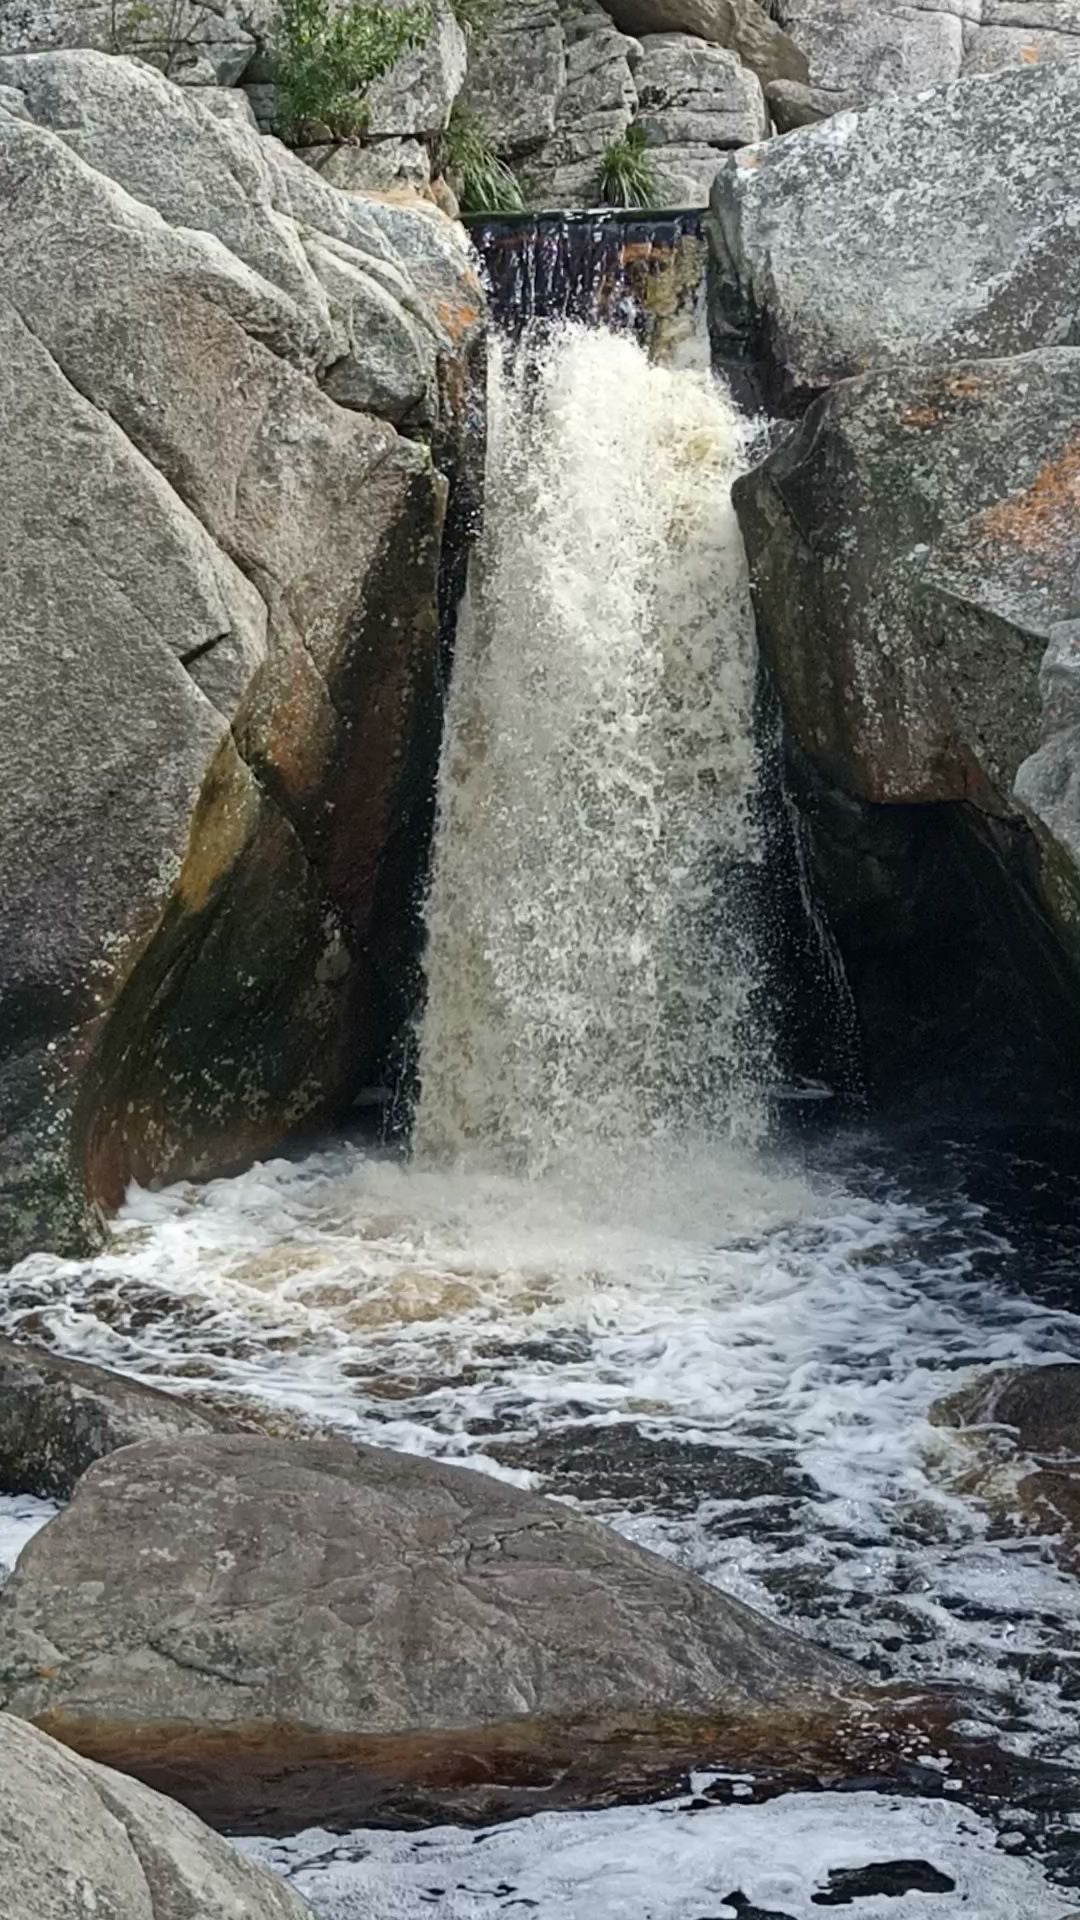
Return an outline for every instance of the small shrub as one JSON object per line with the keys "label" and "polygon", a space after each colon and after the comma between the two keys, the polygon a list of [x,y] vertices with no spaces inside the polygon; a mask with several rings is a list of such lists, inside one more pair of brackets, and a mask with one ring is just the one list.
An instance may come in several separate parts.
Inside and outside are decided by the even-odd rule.
{"label": "small shrub", "polygon": [[646,208],[656,204],[657,186],[650,153],[638,128],[631,125],[623,135],[611,142],[602,156],[601,165],[602,195],[608,205]]}
{"label": "small shrub", "polygon": [[497,155],[483,118],[467,108],[455,103],[446,134],[442,138],[442,169],[461,184],[458,196],[462,213],[510,213],[524,211],[524,200],[514,171]]}
{"label": "small shrub", "polygon": [[423,43],[431,30],[433,15],[429,0],[398,9],[376,0],[349,0],[340,8],[330,0],[282,0],[277,26],[275,62],[281,132],[295,142],[323,130],[334,138],[351,138],[363,132],[367,123],[367,93],[372,83],[385,74],[408,49]]}

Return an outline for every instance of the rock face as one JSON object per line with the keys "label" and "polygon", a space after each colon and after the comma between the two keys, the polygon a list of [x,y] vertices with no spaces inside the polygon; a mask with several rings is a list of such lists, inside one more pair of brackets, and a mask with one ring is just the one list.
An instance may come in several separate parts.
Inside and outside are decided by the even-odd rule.
{"label": "rock face", "polygon": [[[656,198],[661,205],[705,205],[723,150],[753,143],[768,135],[769,121],[759,80],[732,52],[677,34],[649,36],[642,41],[643,56],[636,72],[638,110],[635,123],[653,161],[659,184]],[[685,180],[689,190],[681,193],[673,183]]]}
{"label": "rock face", "polygon": [[135,1781],[81,1759],[40,1732],[7,1715],[0,1715],[0,1920],[74,1920],[75,1915],[101,1916],[103,1920],[284,1920],[304,1920],[309,1910],[282,1882],[249,1861],[183,1809]]}
{"label": "rock face", "polygon": [[45,1498],[68,1499],[81,1475],[95,1461],[123,1447],[153,1439],[169,1440],[184,1434],[230,1430],[232,1423],[220,1415],[100,1368],[67,1359],[46,1350],[0,1339],[0,1493],[29,1493]]}
{"label": "rock face", "polygon": [[150,0],[143,6],[120,6],[109,0],[25,0],[0,0],[0,54],[25,53],[63,49],[86,49],[148,61],[179,82],[192,85],[231,86],[239,80],[266,45],[273,13],[272,0],[220,0],[211,8],[195,0]]}
{"label": "rock face", "polygon": [[935,1426],[956,1430],[968,1456],[962,1471],[951,1476],[967,1493],[974,1493],[1014,1522],[1048,1536],[1056,1556],[1070,1571],[1080,1571],[1080,1365],[1054,1364],[1005,1369],[983,1376],[934,1405],[929,1416]]}
{"label": "rock face", "polygon": [[619,27],[636,37],[672,33],[692,36],[704,42],[732,50],[762,82],[783,79],[806,83],[809,70],[805,54],[756,0],[609,0],[608,11]]}
{"label": "rock face", "polygon": [[[866,1033],[872,1035],[871,1090],[895,1093],[944,1060],[961,1101],[969,1073],[1001,1112],[1017,1111],[1025,1098],[1068,1102],[1078,1068],[1077,965],[1080,960],[1080,836],[1073,827],[1080,656],[1076,647],[1074,581],[1080,555],[1076,495],[1080,440],[1080,351],[1058,347],[1002,360],[975,360],[933,369],[888,368],[835,386],[763,465],[735,486],[764,647],[815,822],[817,875],[837,930]],[[903,1010],[888,1003],[905,980]]]}
{"label": "rock face", "polygon": [[481,296],[446,223],[342,195],[248,128],[221,120],[150,69],[89,52],[0,60],[0,211],[6,240],[0,274],[4,434],[0,561],[9,612],[3,667],[10,720],[0,744],[0,1032],[0,1259],[39,1245],[77,1251],[93,1240],[95,1209],[117,1203],[126,1180],[200,1175],[238,1163],[341,1100],[388,1034],[408,917],[407,826],[427,809],[435,704],[436,580],[446,488],[424,440],[452,450]]}
{"label": "rock face", "polygon": [[284,1443],[244,1435],[145,1443],[101,1461],[83,1477],[72,1505],[28,1545],[0,1599],[0,1701],[81,1750],[169,1788],[213,1819],[277,1832],[292,1823],[439,1809],[468,1815],[589,1801],[631,1771],[669,1773],[675,1753],[718,1749],[761,1722],[779,1742],[776,1719],[791,1711],[808,1741],[805,1716],[837,1714],[837,1692],[858,1691],[858,1673],[697,1580],[566,1509],[469,1472],[383,1452],[319,1443]]}
{"label": "rock face", "polygon": [[890,4],[890,0],[777,0],[776,17],[808,58],[810,83],[833,92],[853,89],[870,99],[949,83],[962,76],[1077,57],[1080,52],[1080,10],[1073,0],[1050,0],[1045,4],[1026,5],[1023,0],[963,0],[963,5]]}
{"label": "rock face", "polygon": [[747,355],[758,364],[769,403],[790,407],[831,382],[877,365],[930,356],[1001,355],[1076,341],[1080,259],[1074,236],[1073,157],[1080,132],[1080,68],[1069,64],[1036,66],[966,81],[915,99],[891,99],[859,115],[842,114],[793,138],[746,150],[724,161],[712,193],[712,228],[717,266],[716,328],[726,353]]}

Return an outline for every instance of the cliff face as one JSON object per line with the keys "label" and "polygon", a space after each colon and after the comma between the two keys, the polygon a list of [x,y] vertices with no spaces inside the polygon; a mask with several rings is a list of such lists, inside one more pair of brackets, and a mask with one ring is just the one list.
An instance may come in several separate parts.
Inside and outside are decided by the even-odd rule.
{"label": "cliff face", "polygon": [[93,1237],[95,1209],[116,1204],[126,1181],[220,1172],[334,1109],[378,1056],[396,1016],[394,966],[408,941],[410,830],[429,807],[436,715],[437,588],[443,525],[483,303],[460,234],[432,208],[405,211],[337,192],[275,144],[225,122],[149,68],[90,52],[0,61],[0,185],[4,507],[0,517],[5,705],[0,778],[1,1246],[10,1258],[37,1244],[76,1249]]}

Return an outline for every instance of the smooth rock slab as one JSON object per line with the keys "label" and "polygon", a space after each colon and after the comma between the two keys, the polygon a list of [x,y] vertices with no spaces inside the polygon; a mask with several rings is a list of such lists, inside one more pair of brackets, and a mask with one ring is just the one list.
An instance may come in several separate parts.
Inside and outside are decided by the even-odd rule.
{"label": "smooth rock slab", "polygon": [[641,1779],[667,1779],[693,1755],[740,1742],[810,1753],[824,1725],[833,1730],[861,1688],[858,1672],[700,1581],[566,1509],[474,1473],[388,1452],[233,1435],[145,1443],[101,1461],[82,1478],[71,1506],[29,1544],[0,1600],[0,1702],[82,1751],[167,1788],[215,1821],[268,1831],[338,1819],[400,1817],[421,1808],[478,1817],[545,1804],[583,1804]]}
{"label": "smooth rock slab", "polygon": [[40,1732],[7,1715],[0,1715],[0,1920],[303,1920],[310,1910],[284,1883],[240,1854],[186,1811],[135,1781],[81,1759]]}
{"label": "smooth rock slab", "polygon": [[67,1499],[79,1478],[93,1462],[120,1448],[151,1439],[172,1439],[186,1433],[231,1430],[232,1422],[214,1412],[106,1370],[69,1359],[40,1348],[0,1338],[0,1493],[30,1493],[44,1498]]}
{"label": "smooth rock slab", "polygon": [[718,267],[715,330],[733,352],[757,361],[766,395],[774,405],[791,407],[835,380],[885,364],[936,356],[1001,355],[1080,340],[1080,218],[1075,189],[1080,127],[1080,67],[1068,63],[1024,68],[960,82],[913,98],[890,99],[860,114],[840,114],[785,140],[745,150],[723,161],[713,189],[711,235]]}

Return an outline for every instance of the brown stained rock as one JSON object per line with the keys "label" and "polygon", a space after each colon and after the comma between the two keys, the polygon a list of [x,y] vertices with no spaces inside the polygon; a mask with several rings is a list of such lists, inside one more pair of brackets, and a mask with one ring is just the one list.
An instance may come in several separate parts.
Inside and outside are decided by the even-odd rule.
{"label": "brown stained rock", "polygon": [[982,1376],[964,1388],[934,1404],[929,1419],[938,1428],[955,1429],[968,1457],[963,1467],[950,1462],[951,1475],[961,1487],[1028,1529],[1047,1535],[1061,1564],[1080,1573],[1080,1364],[1054,1364],[1006,1369]]}
{"label": "brown stained rock", "polygon": [[414,904],[436,757],[438,581],[448,486],[462,464],[483,304],[461,237],[437,211],[389,208],[337,190],[244,125],[223,122],[148,67],[86,51],[0,59],[0,159],[2,410],[0,569],[8,614],[0,654],[8,717],[0,757],[0,1265],[38,1247],[85,1252],[128,1183],[226,1172],[275,1147],[296,1126],[321,1124],[371,1075],[402,1018],[416,933]]}
{"label": "brown stained rock", "polygon": [[149,1441],[99,1461],[81,1480],[71,1505],[27,1546],[0,1600],[0,1701],[86,1753],[135,1772],[222,1822],[251,1828],[400,1815],[417,1805],[477,1818],[540,1804],[571,1805],[657,1787],[706,1752],[851,1770],[864,1749],[886,1752],[858,1671],[698,1580],[567,1509],[464,1470],[341,1443],[272,1441],[251,1435],[196,1435],[180,1441]]}

